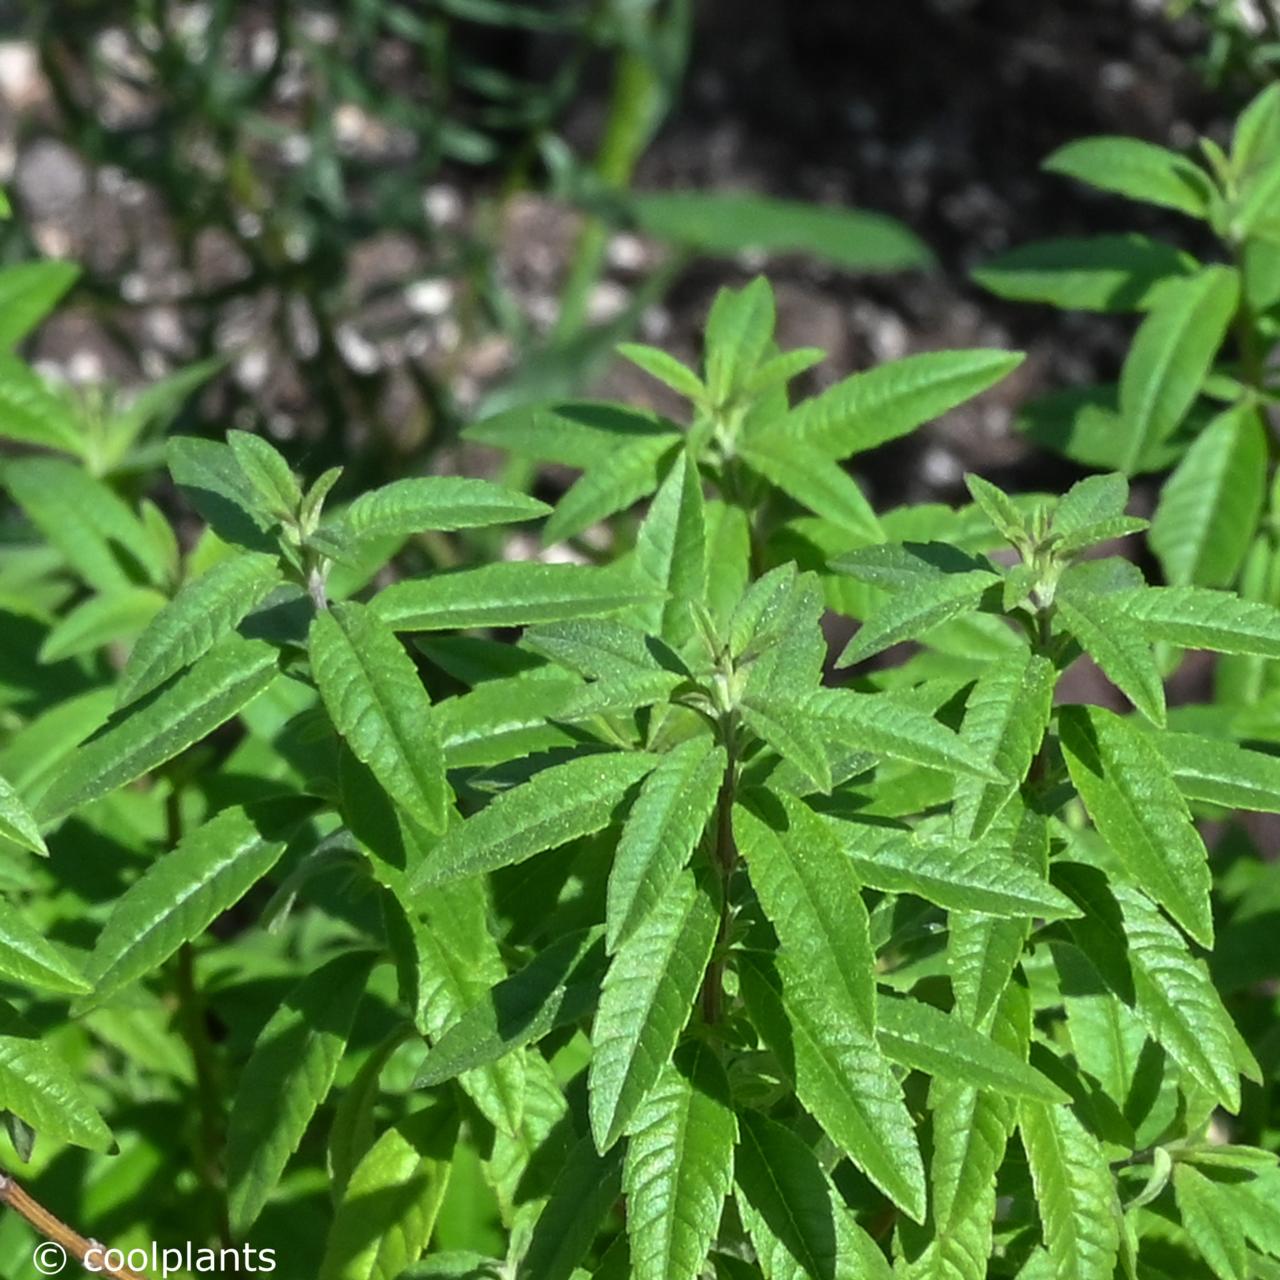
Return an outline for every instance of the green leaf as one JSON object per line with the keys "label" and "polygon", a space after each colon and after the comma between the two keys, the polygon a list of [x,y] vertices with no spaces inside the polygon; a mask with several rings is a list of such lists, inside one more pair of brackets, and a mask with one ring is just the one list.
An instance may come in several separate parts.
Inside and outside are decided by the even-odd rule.
{"label": "green leaf", "polygon": [[1017,301],[1043,303],[1066,309],[1119,312],[1148,309],[1161,297],[1162,286],[1169,280],[1183,278],[1196,268],[1195,258],[1173,247],[1136,233],[1040,241],[1013,249],[972,272],[974,280],[996,296]]}
{"label": "green leaf", "polygon": [[94,652],[108,645],[130,638],[142,630],[166,603],[165,597],[153,589],[140,587],[123,589],[92,597],[63,616],[47,635],[37,654],[39,662],[52,663]]}
{"label": "green leaf", "polygon": [[1098,1141],[1083,1126],[1069,1107],[1022,1101],[1019,1113],[1019,1126],[1032,1177],[1046,1247],[1053,1262],[1057,1280],[1112,1280],[1119,1247],[1119,1206],[1110,1170]]}
{"label": "green leaf", "polygon": [[639,923],[649,916],[662,900],[700,839],[723,783],[726,764],[725,753],[709,735],[699,735],[668,752],[646,778],[622,828],[609,877],[607,903],[607,945],[611,955],[632,935]]}
{"label": "green leaf", "polygon": [[80,995],[91,989],[85,976],[62,949],[28,921],[27,916],[0,898],[0,976],[13,982],[63,994]]}
{"label": "green leaf", "polygon": [[853,477],[822,453],[794,439],[765,437],[742,446],[738,453],[746,464],[787,495],[816,515],[829,521],[839,529],[860,541],[877,541],[884,535],[872,506]]}
{"label": "green leaf", "polygon": [[1268,658],[1280,657],[1280,611],[1271,605],[1241,599],[1233,593],[1189,586],[1136,589],[1114,597],[1114,604],[1135,622],[1148,640],[1165,642],[1181,647]]}
{"label": "green leaf", "polygon": [[732,1187],[734,1149],[738,1134],[736,1119],[730,1106],[728,1080],[713,1051],[706,1045],[692,1044],[667,1066],[632,1119],[624,1164],[623,1189],[627,1197],[627,1227],[634,1280],[697,1280],[719,1226],[723,1202]]}
{"label": "green leaf", "polygon": [[458,1126],[457,1113],[447,1101],[438,1102],[395,1123],[383,1132],[356,1166],[336,1210],[329,1232],[319,1273],[320,1280],[398,1280],[426,1249],[447,1190]]}
{"label": "green leaf", "polygon": [[1225,266],[1211,266],[1167,291],[1140,326],[1123,367],[1119,387],[1119,410],[1125,434],[1125,448],[1119,468],[1129,474],[1152,468],[1157,448],[1172,435],[1191,407],[1213,363],[1236,308],[1240,289],[1238,272]]}
{"label": "green leaf", "polygon": [[870,942],[868,919],[856,874],[829,825],[800,800],[757,792],[750,807],[736,805],[733,812],[733,832],[760,903],[778,935],[784,953],[806,969],[826,991],[832,1014],[871,1035],[875,1027],[875,956]]}
{"label": "green leaf", "polygon": [[923,1222],[926,1198],[924,1172],[914,1126],[893,1071],[873,1038],[863,1026],[832,1009],[828,991],[802,961],[783,950],[777,957],[776,972],[757,957],[743,952],[738,974],[750,1019],[794,1086],[799,1100],[843,1152],[907,1215]]}
{"label": "green leaf", "polygon": [[1018,918],[1028,916],[1059,918],[1076,914],[1071,902],[1030,867],[986,841],[960,845],[946,837],[896,831],[885,836],[880,828],[845,822],[832,823],[862,883],[888,893],[912,893],[949,910],[982,912],[991,916]]}
{"label": "green leaf", "polygon": [[533,1043],[558,1027],[574,1023],[593,1010],[599,996],[599,984],[594,972],[601,953],[598,928],[555,940],[543,949],[521,971],[495,984],[469,1006],[439,1035],[418,1070],[414,1087],[432,1087],[497,1061],[512,1050]]}
{"label": "green leaf", "polygon": [[658,490],[636,537],[635,558],[641,575],[661,591],[666,602],[637,610],[637,622],[678,646],[693,631],[689,605],[702,600],[705,591],[706,561],[705,509],[700,473],[690,453],[681,454]]}
{"label": "green leaf", "polygon": [[1067,176],[1136,201],[1164,206],[1199,218],[1207,217],[1212,198],[1212,185],[1206,173],[1191,161],[1162,147],[1127,137],[1102,136],[1074,141],[1057,150],[1042,163],[1047,171]]}
{"label": "green leaf", "polygon": [[648,603],[658,596],[653,588],[630,573],[614,567],[604,569],[565,564],[499,563],[392,584],[376,596],[369,607],[396,631],[431,631],[480,627],[531,625],[606,614]]}
{"label": "green leaf", "polygon": [[363,995],[375,958],[369,952],[353,952],[337,956],[309,974],[289,994],[261,1032],[241,1076],[228,1121],[227,1152],[228,1207],[233,1232],[242,1237],[256,1221],[311,1120],[328,1093],[342,1057],[358,1003]]}
{"label": "green leaf", "polygon": [[590,679],[620,680],[662,670],[649,636],[638,626],[610,619],[585,619],[550,624],[525,631],[520,646]]}
{"label": "green leaf", "polygon": [[1139,628],[1117,609],[1113,596],[1088,592],[1063,590],[1057,593],[1056,604],[1061,620],[1107,678],[1121,690],[1148,720],[1161,727],[1167,722],[1163,682],[1154,654]]}
{"label": "green leaf", "polygon": [[652,413],[606,402],[568,401],[558,403],[519,407],[470,425],[464,431],[464,439],[501,448],[521,455],[583,469],[595,467],[638,439],[665,436],[667,448],[681,439],[676,425]]}
{"label": "green leaf", "polygon": [[11,349],[29,333],[54,307],[75,282],[80,273],[78,266],[68,261],[49,260],[8,266],[0,272],[0,349]]}
{"label": "green leaf", "polygon": [[39,1134],[99,1152],[111,1151],[115,1145],[111,1132],[65,1062],[40,1040],[38,1034],[8,1005],[0,1001],[0,1109],[17,1116]]}
{"label": "green leaf", "polygon": [[275,556],[245,551],[220,562],[182,587],[175,597],[157,613],[133,647],[118,684],[117,705],[122,707],[147,693],[199,658],[232,630],[280,582],[279,562]]}
{"label": "green leaf", "polygon": [[812,1151],[790,1129],[751,1110],[740,1117],[740,1137],[734,1165],[737,1203],[765,1280],[890,1280],[894,1273],[876,1244],[855,1222]]}
{"label": "green leaf", "polygon": [[691,369],[661,349],[642,344],[622,343],[617,348],[618,353],[657,380],[687,399],[697,401],[705,395],[706,391],[701,381]]}
{"label": "green leaf", "polygon": [[1148,539],[1169,584],[1224,587],[1234,583],[1257,527],[1263,506],[1267,448],[1265,431],[1256,408],[1235,405],[1216,417],[1196,438],[1175,471],[1163,485]]}
{"label": "green leaf", "polygon": [[598,1153],[589,1138],[582,1138],[560,1161],[554,1185],[534,1228],[527,1252],[518,1272],[519,1280],[569,1280],[595,1238],[601,1221],[620,1196],[624,1152],[617,1146],[603,1154]]}
{"label": "green leaf", "polygon": [[366,606],[346,602],[317,613],[310,627],[309,648],[312,673],[332,722],[359,761],[367,765],[394,801],[428,832],[441,832],[447,824],[451,795],[445,775],[444,757],[428,694],[413,663],[392,630]]}
{"label": "green leaf", "polygon": [[629,507],[658,488],[665,464],[678,447],[681,438],[673,434],[662,434],[619,443],[617,449],[588,468],[561,498],[543,530],[543,543],[548,546],[575,537],[607,518]]}
{"label": "green leaf", "polygon": [[267,508],[249,483],[229,446],[213,441],[188,437],[173,437],[166,442],[166,460],[174,482],[186,498],[220,538],[232,544],[270,553],[276,550],[274,539],[266,534],[274,522]]}
{"label": "green leaf", "polygon": [[1177,1207],[1184,1229],[1219,1280],[1248,1280],[1245,1234],[1240,1228],[1238,1215],[1232,1198],[1226,1190],[1187,1163],[1180,1162],[1174,1165],[1172,1178]]}
{"label": "green leaf", "polygon": [[6,488],[51,545],[58,549],[75,572],[97,590],[107,592],[128,588],[143,580],[161,585],[169,571],[140,520],[110,488],[76,464],[57,458],[31,457],[6,462],[2,474]]}
{"label": "green leaf", "polygon": [[629,939],[616,951],[605,979],[591,1037],[593,1049],[589,1075],[591,1129],[598,1149],[606,1152],[629,1127],[636,1112],[666,1066],[689,1016],[717,936],[720,912],[711,880],[682,870],[659,905],[635,928]]}
{"label": "green leaf", "polygon": [[1163,733],[1155,736],[1153,740],[1179,789],[1186,798],[1230,809],[1280,813],[1280,758],[1266,753],[1247,749],[1232,742],[1190,733]]}
{"label": "green leaf", "polygon": [[1027,523],[1014,501],[998,487],[980,476],[971,473],[964,477],[966,486],[975,502],[999,533],[1012,545],[1016,545],[1027,537]]}
{"label": "green leaf", "polygon": [[344,531],[357,541],[387,538],[404,538],[423,531],[453,531],[529,520],[548,513],[547,504],[484,480],[452,476],[431,476],[398,480],[358,496],[343,513],[340,523]]}
{"label": "green leaf", "polygon": [[1237,118],[1231,148],[1231,164],[1237,174],[1243,176],[1264,165],[1274,157],[1280,144],[1280,87],[1272,83],[1261,90]]}
{"label": "green leaf", "polygon": [[895,644],[924,637],[930,629],[962,614],[975,610],[987,590],[999,582],[998,576],[990,571],[980,569],[966,572],[947,573],[894,594],[881,604],[861,626],[839,658],[837,666],[846,668]]}
{"label": "green leaf", "polygon": [[757,694],[744,697],[738,707],[739,713],[747,726],[785,761],[797,769],[814,790],[827,794],[832,788],[831,767],[824,746],[803,707],[784,696],[773,698]]}
{"label": "green leaf", "polygon": [[959,736],[931,716],[892,694],[864,694],[846,690],[819,689],[812,692],[805,704],[817,730],[829,741],[840,743],[843,747],[931,768],[989,779],[999,778],[985,762],[973,760]]}
{"label": "green leaf", "polygon": [[1050,717],[1057,674],[1050,660],[1021,648],[1008,658],[995,663],[978,679],[965,704],[965,716],[960,735],[974,759],[984,760],[1003,780],[999,782],[964,782],[958,788],[954,809],[957,831],[968,840],[976,840],[986,831],[1026,777],[1042,741]]}
{"label": "green leaf", "polygon": [[712,305],[705,328],[705,362],[708,388],[714,405],[724,404],[733,390],[743,385],[768,350],[775,329],[776,309],[772,287],[764,277],[757,277],[739,291],[721,287]]}
{"label": "green leaf", "polygon": [[270,871],[284,850],[288,837],[308,811],[308,802],[286,801],[257,806],[251,811],[238,806],[223,810],[181,839],[173,850],[156,860],[116,900],[87,966],[96,1005],[132,982],[158,968],[185,943],[199,937],[218,916],[235,905],[254,884]]}
{"label": "green leaf", "polygon": [[1006,1048],[960,1019],[914,999],[880,996],[877,1005],[876,1039],[888,1058],[914,1070],[1007,1095],[1052,1103],[1068,1102],[1068,1096],[1042,1074]]}
{"label": "green leaf", "polygon": [[545,769],[529,780],[501,794],[480,811],[450,828],[409,880],[413,890],[467,878],[525,861],[530,857],[596,831],[607,825],[629,789],[654,768],[655,757],[641,753],[614,752],[585,755]]}
{"label": "green leaf", "polygon": [[1146,735],[1120,717],[1100,707],[1070,706],[1059,709],[1059,736],[1071,778],[1099,832],[1129,874],[1201,945],[1212,946],[1213,922],[1209,898],[1211,883],[1206,850],[1167,766]]}
{"label": "green leaf", "polygon": [[80,426],[70,404],[52,391],[34,371],[15,357],[0,351],[0,438],[68,453],[78,457],[82,456],[85,446]]}
{"label": "green leaf", "polygon": [[780,431],[833,458],[844,458],[897,438],[971,398],[998,382],[1022,362],[1021,354],[998,350],[975,349],[914,355],[858,373],[794,408],[781,423]]}
{"label": "green leaf", "polygon": [[55,777],[37,805],[37,816],[42,824],[55,822],[80,806],[121,787],[162,765],[233,717],[273,681],[277,673],[277,650],[263,642],[232,635],[220,642],[184,674],[153,697],[115,714],[100,733],[78,749]]}
{"label": "green leaf", "polygon": [[933,258],[920,241],[898,222],[883,215],[857,210],[833,208],[760,196],[675,190],[666,192],[630,196],[627,206],[641,231],[701,252],[719,255],[736,255],[749,251],[808,254],[854,271],[889,271],[929,265]]}
{"label": "green leaf", "polygon": [[1151,1036],[1196,1083],[1234,1113],[1239,1107],[1240,1096],[1234,1028],[1203,962],[1192,956],[1180,934],[1139,891],[1115,880],[1108,884],[1102,872],[1075,864],[1055,864],[1054,881],[1081,907],[1083,914],[1068,926],[1079,947],[1109,987],[1135,1012]]}
{"label": "green leaf", "polygon": [[47,857],[49,852],[34,818],[20,796],[4,777],[0,775],[0,835],[41,856]]}
{"label": "green leaf", "polygon": [[265,507],[278,517],[288,517],[298,510],[302,501],[302,493],[297,480],[282,455],[264,438],[245,431],[233,430],[227,432],[226,440],[240,469]]}

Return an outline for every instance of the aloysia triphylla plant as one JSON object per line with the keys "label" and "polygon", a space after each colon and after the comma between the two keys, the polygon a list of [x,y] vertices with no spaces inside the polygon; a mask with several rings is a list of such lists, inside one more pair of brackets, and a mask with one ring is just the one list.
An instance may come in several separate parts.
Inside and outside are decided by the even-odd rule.
{"label": "aloysia triphylla plant", "polygon": [[[1280,1249],[1279,1176],[1240,1082],[1264,1077],[1210,975],[1215,922],[1211,866],[1190,809],[1280,811],[1280,763],[1201,724],[1170,726],[1156,647],[1280,657],[1280,610],[1201,585],[1149,586],[1133,563],[1095,549],[1139,531],[1121,475],[1095,475],[1057,499],[1013,498],[973,477],[974,506],[874,513],[840,463],[975,393],[1014,365],[1005,353],[951,352],[886,365],[792,407],[786,383],[817,356],[775,351],[771,291],[760,281],[716,301],[700,373],[642,347],[628,353],[691,402],[686,426],[614,405],[564,405],[485,423],[475,435],[583,470],[543,528],[553,542],[645,502],[607,565],[503,561],[388,580],[383,564],[423,565],[419,535],[542,519],[542,504],[479,479],[413,478],[326,508],[335,474],[305,486],[262,439],[170,440],[171,478],[212,530],[169,557],[155,614],[41,666],[29,659],[10,683],[4,830],[50,860],[12,851],[2,964],[13,989],[0,1074],[16,1146],[42,1136],[123,1152],[93,1165],[82,1230],[249,1240],[325,1280],[398,1276],[925,1277],[1266,1274]],[[86,476],[75,539],[21,548],[37,637],[136,588],[154,518]],[[1060,676],[1085,652],[1116,687],[1115,709],[1054,703]],[[825,679],[829,603],[861,622],[839,662],[854,678]],[[9,492],[40,529],[53,524],[27,474],[45,459],[7,463]],[[57,1190],[76,1166],[37,1141],[34,1168]],[[107,1184],[110,1158],[144,1171]],[[921,646],[895,665],[879,665],[904,640]],[[93,593],[66,612],[63,582]]]}

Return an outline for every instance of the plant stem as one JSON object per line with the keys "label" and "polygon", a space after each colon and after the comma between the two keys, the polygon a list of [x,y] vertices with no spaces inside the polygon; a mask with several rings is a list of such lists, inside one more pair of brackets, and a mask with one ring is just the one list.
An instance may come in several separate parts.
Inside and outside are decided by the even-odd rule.
{"label": "plant stem", "polygon": [[[208,1033],[205,1004],[196,979],[193,947],[186,941],[179,949],[176,959],[175,983],[180,1031],[189,1048],[193,1065],[199,1122],[199,1132],[195,1157],[196,1173],[207,1194],[215,1221],[215,1232],[221,1244],[230,1248],[232,1239],[218,1154],[220,1146],[222,1120],[214,1048]],[[170,847],[176,845],[181,835],[179,792],[174,787],[166,801],[166,820]]]}
{"label": "plant stem", "polygon": [[83,1266],[88,1254],[94,1251],[93,1266],[95,1273],[113,1280],[147,1280],[131,1270],[110,1268],[105,1265],[102,1246],[96,1241],[85,1237],[63,1222],[34,1199],[9,1175],[0,1172],[0,1203],[11,1209],[48,1240],[58,1245]]}
{"label": "plant stem", "polygon": [[728,938],[730,921],[729,883],[737,863],[737,852],[732,829],[732,813],[736,790],[736,716],[730,711],[724,719],[724,743],[727,755],[726,766],[717,802],[714,860],[720,877],[721,895],[720,918],[713,954],[703,979],[701,1002],[704,1019],[711,1026],[720,1020],[723,1010],[723,984],[725,965],[723,950]]}

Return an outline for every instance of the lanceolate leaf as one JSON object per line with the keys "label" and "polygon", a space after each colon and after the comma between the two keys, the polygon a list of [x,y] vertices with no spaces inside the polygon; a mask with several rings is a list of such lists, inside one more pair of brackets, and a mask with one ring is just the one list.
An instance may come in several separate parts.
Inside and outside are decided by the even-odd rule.
{"label": "lanceolate leaf", "polygon": [[445,777],[444,757],[428,695],[415,667],[392,631],[364,606],[346,602],[318,612],[311,625],[309,647],[312,672],[333,724],[359,761],[366,764],[396,803],[429,832],[442,831],[446,823],[451,791]]}
{"label": "lanceolate leaf", "polygon": [[1102,671],[1148,719],[1158,726],[1164,726],[1166,716],[1163,683],[1152,650],[1137,626],[1118,610],[1112,597],[1084,591],[1064,592],[1059,593],[1057,605],[1063,623]]}
{"label": "lanceolate leaf", "polygon": [[1239,598],[1232,593],[1191,586],[1179,587],[1148,588],[1116,595],[1115,604],[1134,620],[1149,641],[1163,641],[1183,647],[1267,658],[1280,657],[1280,611],[1273,606]]}
{"label": "lanceolate leaf", "polygon": [[766,1280],[889,1280],[894,1273],[873,1240],[855,1223],[812,1151],[788,1128],[756,1112],[745,1113],[740,1120],[741,1135],[735,1159],[736,1201]]}
{"label": "lanceolate leaf", "polygon": [[522,1280],[569,1280],[594,1239],[601,1220],[620,1195],[623,1163],[623,1149],[616,1146],[604,1154],[598,1153],[589,1138],[583,1138],[563,1155],[548,1201],[537,1221],[519,1275]]}
{"label": "lanceolate leaf", "polygon": [[559,502],[544,531],[544,542],[551,544],[577,536],[593,525],[628,507],[657,488],[666,461],[678,445],[679,436],[665,434],[619,443],[618,448],[584,472]]}
{"label": "lanceolate leaf", "polygon": [[1194,259],[1170,246],[1137,234],[1049,240],[1018,247],[990,261],[973,273],[978,283],[999,297],[1028,302],[1041,302],[1068,309],[1104,311],[1145,310],[1161,296],[1161,287],[1167,280],[1183,278],[1195,267]]}
{"label": "lanceolate leaf", "polygon": [[666,754],[644,783],[623,826],[609,878],[607,908],[609,951],[614,953],[661,900],[700,839],[724,781],[725,753],[708,734],[692,739]]}
{"label": "lanceolate leaf", "polygon": [[495,563],[483,567],[399,582],[383,590],[371,603],[372,610],[396,631],[432,631],[477,627],[529,625],[611,613],[650,602],[659,595],[653,586],[615,568],[601,569],[562,564]]}
{"label": "lanceolate leaf", "polygon": [[877,1040],[887,1057],[908,1067],[936,1076],[1013,1096],[1054,1103],[1068,1102],[1067,1096],[1046,1077],[1010,1051],[957,1018],[920,1001],[882,996],[877,1005]]}
{"label": "lanceolate leaf", "polygon": [[0,775],[0,835],[15,842],[41,856],[48,856],[48,851],[34,818],[16,791],[4,777]]}
{"label": "lanceolate leaf", "polygon": [[283,801],[261,805],[249,810],[239,807],[225,809],[183,838],[173,850],[156,860],[116,901],[88,965],[95,1001],[105,1000],[125,985],[160,967],[183,943],[199,937],[212,921],[235,904],[277,862],[293,829],[302,821],[311,805],[305,801]]}
{"label": "lanceolate leaf", "polygon": [[832,1011],[870,1036],[875,1027],[874,973],[875,959],[869,939],[867,915],[854,869],[829,826],[800,800],[763,794],[756,797],[753,807],[735,806],[732,825],[738,847],[747,862],[753,886],[780,939],[783,952],[805,969],[827,991]]}
{"label": "lanceolate leaf", "polygon": [[783,438],[772,440],[765,438],[744,447],[740,454],[748,465],[799,504],[859,541],[877,541],[883,536],[879,522],[871,505],[854,479],[836,463],[821,452],[795,440]]}
{"label": "lanceolate leaf", "polygon": [[945,574],[893,595],[865,621],[839,659],[838,666],[852,665],[894,644],[922,637],[934,626],[975,609],[985,592],[999,581],[995,574],[984,570]]}
{"label": "lanceolate leaf", "polygon": [[541,1038],[556,1028],[576,1021],[593,1011],[599,996],[599,973],[604,959],[598,929],[558,940],[541,951],[524,969],[496,984],[467,1006],[438,1038],[420,1067],[414,1085],[429,1088],[496,1061],[513,1050]]}
{"label": "lanceolate leaf", "polygon": [[1044,168],[1134,200],[1159,205],[1195,216],[1204,216],[1208,210],[1211,188],[1207,175],[1193,162],[1165,148],[1127,137],[1101,136],[1072,142],[1056,151],[1044,161]]}
{"label": "lanceolate leaf", "polygon": [[783,431],[832,458],[843,458],[899,437],[974,396],[1007,375],[1023,360],[1019,354],[996,350],[932,352],[911,356],[855,375],[793,409],[783,424]]}
{"label": "lanceolate leaf", "polygon": [[85,976],[66,953],[30,923],[23,913],[6,900],[0,899],[0,976],[9,981],[65,994],[83,994],[91,988]]}
{"label": "lanceolate leaf", "polygon": [[999,776],[988,763],[973,760],[958,735],[918,708],[890,694],[863,694],[845,690],[819,689],[810,694],[803,705],[814,720],[814,727],[829,741],[891,759],[998,781]]}
{"label": "lanceolate leaf", "polygon": [[751,1020],[795,1087],[798,1098],[838,1146],[910,1217],[922,1222],[925,1211],[925,1179],[916,1133],[895,1076],[872,1036],[856,1022],[832,1010],[826,987],[805,969],[803,960],[783,952],[778,957],[776,970],[754,957],[742,956],[740,979]]}
{"label": "lanceolate leaf", "polygon": [[913,893],[948,909],[985,912],[991,916],[1060,918],[1076,914],[1070,901],[1033,870],[983,840],[970,844],[955,842],[945,837],[898,832],[883,837],[876,828],[838,822],[834,827],[862,881],[869,886],[893,893]]}
{"label": "lanceolate leaf", "polygon": [[1213,265],[1164,294],[1158,307],[1150,312],[1140,328],[1121,374],[1119,394],[1120,415],[1127,438],[1121,468],[1129,475],[1148,468],[1158,447],[1172,434],[1190,408],[1213,361],[1236,306],[1239,289],[1238,274],[1231,268]]}
{"label": "lanceolate leaf", "polygon": [[1055,867],[1055,880],[1084,911],[1069,927],[1081,950],[1111,989],[1133,1009],[1151,1036],[1205,1090],[1232,1111],[1238,1109],[1240,1094],[1234,1028],[1202,960],[1192,956],[1176,930],[1139,891],[1116,881],[1108,885],[1100,871],[1064,862]]}
{"label": "lanceolate leaf", "polygon": [[0,273],[0,349],[11,349],[49,312],[72,285],[79,274],[79,268],[73,263],[61,259],[8,265]]}
{"label": "lanceolate leaf", "polygon": [[164,596],[150,588],[126,588],[92,597],[64,616],[49,632],[37,655],[41,662],[51,663],[93,652],[108,645],[131,639],[149,622],[166,603]]}
{"label": "lanceolate leaf", "polygon": [[547,513],[548,508],[540,501],[480,479],[432,476],[398,480],[361,495],[344,512],[341,521],[344,531],[354,540],[406,537],[427,530],[449,531],[527,520]]}
{"label": "lanceolate leaf", "polygon": [[616,752],[586,755],[543,770],[528,781],[504,793],[474,815],[450,829],[410,880],[412,889],[466,878],[514,864],[604,827],[629,789],[654,768],[655,758],[643,753]]}
{"label": "lanceolate leaf", "polygon": [[958,790],[955,807],[958,834],[971,840],[981,837],[1025,778],[1043,738],[1049,720],[1056,674],[1051,661],[1026,649],[994,664],[978,681],[967,699],[961,737],[977,758],[984,759],[1005,781],[999,782],[966,781]]}
{"label": "lanceolate leaf", "polygon": [[708,1045],[694,1044],[668,1064],[632,1119],[624,1164],[623,1190],[627,1197],[627,1224],[634,1280],[697,1280],[719,1225],[723,1202],[733,1182],[733,1153],[738,1134],[723,1068]]}
{"label": "lanceolate leaf", "polygon": [[785,696],[747,695],[738,706],[744,723],[753,731],[786,762],[793,766],[815,791],[829,793],[832,785],[831,768],[824,745],[805,710]]}
{"label": "lanceolate leaf", "polygon": [[1053,1261],[1057,1280],[1112,1280],[1119,1244],[1119,1205],[1108,1164],[1097,1140],[1086,1130],[1069,1107],[1024,1101],[1019,1110],[1019,1127],[1033,1178],[1045,1245]]}
{"label": "lanceolate leaf", "polygon": [[1249,750],[1232,742],[1188,733],[1162,733],[1153,740],[1185,798],[1233,809],[1280,813],[1280,758],[1260,751]]}
{"label": "lanceolate leaf", "polygon": [[277,672],[277,650],[262,641],[245,639],[234,634],[225,638],[178,679],[148,700],[133,705],[116,714],[101,733],[79,749],[55,779],[38,804],[37,815],[42,822],[54,822],[77,807],[129,783],[172,758],[231,718],[271,683]]}
{"label": "lanceolate leaf", "polygon": [[603,986],[592,1034],[593,1050],[589,1077],[591,1129],[598,1149],[605,1152],[625,1132],[637,1110],[667,1064],[689,1015],[715,942],[719,919],[719,905],[709,880],[685,871],[679,875],[664,898],[615,953]]}
{"label": "lanceolate leaf", "polygon": [[660,591],[665,602],[637,612],[649,629],[677,646],[691,633],[691,619],[688,610],[690,601],[701,601],[705,585],[705,512],[701,477],[696,463],[686,451],[675,463],[654,498],[636,539],[635,557],[640,573]]}
{"label": "lanceolate leaf", "polygon": [[246,552],[223,561],[186,585],[150,622],[133,647],[118,685],[118,705],[122,706],[146,694],[186,666],[200,658],[239,623],[274,587],[281,577],[277,558],[263,553]]}
{"label": "lanceolate leaf", "polygon": [[1266,436],[1256,408],[1236,406],[1219,415],[1197,437],[1162,490],[1148,539],[1170,585],[1229,586],[1235,579],[1256,529],[1263,503],[1266,467]]}
{"label": "lanceolate leaf", "polygon": [[320,1270],[320,1280],[397,1280],[415,1263],[428,1244],[447,1189],[458,1124],[457,1112],[447,1102],[438,1102],[403,1119],[384,1131],[355,1167],[331,1225]]}
{"label": "lanceolate leaf", "polygon": [[350,1028],[374,961],[371,953],[355,952],[338,956],[310,974],[290,994],[262,1031],[240,1079],[228,1123],[227,1156],[228,1203],[233,1231],[242,1236],[260,1214],[315,1112],[326,1097],[343,1054]]}
{"label": "lanceolate leaf", "polygon": [[0,1108],[17,1116],[38,1133],[99,1152],[106,1152],[114,1146],[114,1140],[108,1127],[66,1063],[41,1041],[39,1034],[8,1005],[0,1002]]}
{"label": "lanceolate leaf", "polygon": [[1240,1228],[1232,1196],[1218,1184],[1187,1163],[1179,1162],[1174,1167],[1172,1178],[1178,1211],[1184,1228],[1214,1273],[1222,1280],[1247,1280],[1248,1275],[1245,1233]]}
{"label": "lanceolate leaf", "polygon": [[1159,753],[1138,729],[1103,708],[1078,706],[1059,710],[1060,739],[1072,779],[1101,835],[1129,872],[1196,940],[1207,946],[1212,945],[1213,925],[1209,899],[1210,878],[1205,847],[1193,824],[1185,803]]}

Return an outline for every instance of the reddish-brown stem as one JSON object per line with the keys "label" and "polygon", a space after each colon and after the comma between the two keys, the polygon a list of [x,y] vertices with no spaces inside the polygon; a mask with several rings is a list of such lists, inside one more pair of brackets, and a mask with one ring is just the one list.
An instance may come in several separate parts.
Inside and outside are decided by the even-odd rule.
{"label": "reddish-brown stem", "polygon": [[0,1173],[0,1203],[10,1208],[48,1240],[56,1244],[83,1266],[88,1255],[93,1252],[92,1264],[95,1272],[111,1280],[147,1280],[131,1270],[109,1268],[105,1262],[105,1251],[99,1242],[84,1237],[62,1221],[36,1201],[9,1175]]}

